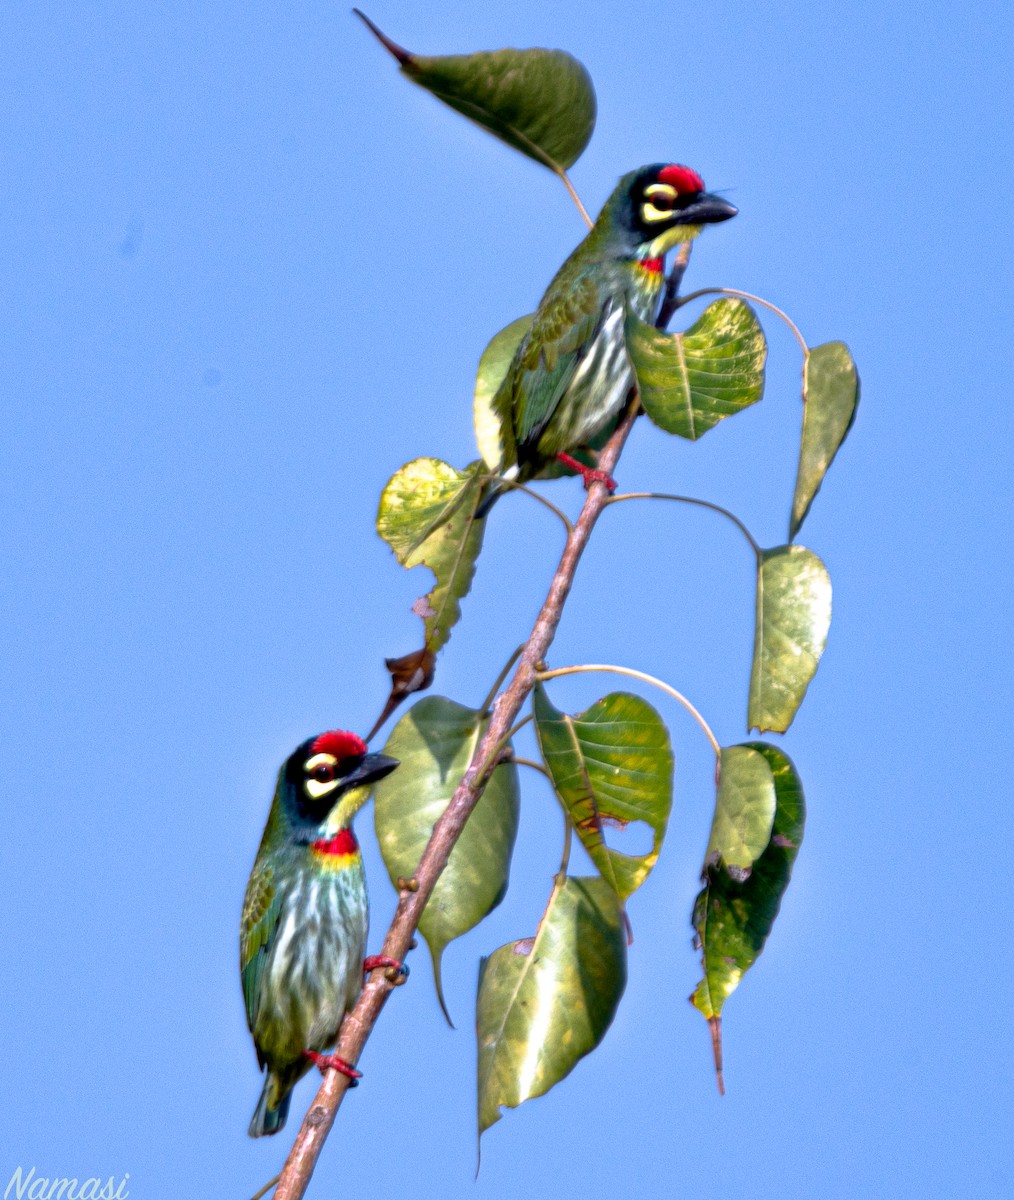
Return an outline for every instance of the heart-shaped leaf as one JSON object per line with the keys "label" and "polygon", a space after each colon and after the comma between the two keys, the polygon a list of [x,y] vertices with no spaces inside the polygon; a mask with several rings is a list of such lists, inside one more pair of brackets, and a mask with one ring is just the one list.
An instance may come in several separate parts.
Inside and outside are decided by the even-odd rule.
{"label": "heart-shaped leaf", "polygon": [[553,893],[535,937],[509,943],[481,961],[476,1016],[478,1044],[478,1126],[480,1135],[501,1118],[501,1106],[514,1108],[530,1098],[545,1094],[601,1041],[614,1015],[626,983],[626,944],[621,905],[612,889],[601,878],[568,878]]}
{"label": "heart-shaped leaf", "polygon": [[766,343],[762,329],[750,306],[740,299],[723,298],[710,305],[690,329],[672,335],[642,321],[629,309],[626,318],[626,347],[637,378],[641,402],[650,419],[662,429],[694,441],[722,420],[759,400],[763,392]]}
{"label": "heart-shaped leaf", "polygon": [[714,817],[707,850],[707,863],[720,861],[733,878],[742,881],[748,877],[756,860],[763,852],[769,842],[776,805],[775,786],[771,770],[764,755],[747,745],[736,745],[721,749],[719,779]]}
{"label": "heart-shaped leaf", "polygon": [[721,1014],[725,1002],[761,952],[775,920],[803,836],[805,808],[802,786],[791,760],[776,747],[756,741],[729,749],[748,749],[765,758],[774,782],[775,810],[768,843],[745,880],[735,878],[721,862],[708,855],[703,872],[704,886],[694,904],[693,924],[702,954],[703,976],[690,1001],[708,1019],[711,1029],[719,1087],[724,1092],[721,1037]]}
{"label": "heart-shaped leaf", "polygon": [[412,53],[394,43],[358,10],[354,10],[396,59],[404,75],[512,147],[559,173],[573,164],[587,146],[595,125],[596,101],[592,80],[584,66],[567,52],[539,48],[498,50],[459,55],[425,56]]}
{"label": "heart-shaped leaf", "polygon": [[[672,803],[673,757],[668,731],[659,714],[641,697],[628,693],[611,693],[580,714],[573,717],[554,708],[541,686],[536,686],[533,705],[540,748],[555,789],[579,837],[603,877],[623,902],[641,885],[656,863],[664,837]],[[623,829],[634,821],[644,821],[652,830],[653,848],[644,855],[627,855],[606,845],[603,833],[608,826]]]}
{"label": "heart-shaped leaf", "polygon": [[439,459],[419,458],[405,465],[390,479],[381,496],[377,520],[378,533],[389,544],[402,565],[408,568],[425,563],[436,575],[436,586],[413,607],[425,622],[426,648],[434,654],[448,641],[451,630],[460,618],[460,600],[469,592],[486,524],[474,517],[482,492],[481,463],[474,463],[462,473]]}
{"label": "heart-shaped leaf", "polygon": [[855,418],[860,388],[858,375],[848,347],[843,342],[831,342],[811,348],[804,362],[803,387],[804,414],[799,463],[789,529],[789,541],[793,540],[800,528],[828,469],[848,433]]}
{"label": "heart-shaped leaf", "polygon": [[[467,767],[488,722],[478,712],[441,696],[422,698],[398,721],[382,751],[400,760],[401,768],[378,782],[375,788],[375,825],[382,856],[392,881],[412,877],[438,818],[442,815]],[[475,809],[470,816],[425,907],[418,927],[431,951],[439,1003],[447,1016],[441,985],[441,956],[448,943],[471,929],[499,904],[507,890],[511,857],[518,826],[519,793],[516,767],[508,763],[497,767]]]}
{"label": "heart-shaped leaf", "polygon": [[749,694],[748,727],[764,731],[785,732],[791,723],[815,673],[825,646],[831,617],[831,582],[823,563],[815,553],[798,545],[788,545],[761,552],[757,584],[755,641]]}

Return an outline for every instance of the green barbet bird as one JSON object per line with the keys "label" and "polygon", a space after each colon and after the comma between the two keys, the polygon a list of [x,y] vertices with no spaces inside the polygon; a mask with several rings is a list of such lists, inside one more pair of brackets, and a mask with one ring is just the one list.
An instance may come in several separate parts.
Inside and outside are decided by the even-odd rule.
{"label": "green barbet bird", "polygon": [[378,754],[368,754],[366,745],[356,734],[335,730],[303,742],[280,768],[270,812],[246,891],[241,922],[240,966],[247,1017],[261,1067],[267,1069],[267,1078],[248,1132],[253,1137],[276,1133],[285,1125],[293,1086],[314,1062],[323,1070],[336,1069],[356,1080],[360,1073],[338,1057],[321,1053],[336,1042],[341,1022],[360,994],[364,971],[383,966],[404,970],[399,963],[380,957],[364,959],[368,925],[368,902],[362,858],[350,824],[369,796],[371,784],[397,768],[398,760]]}
{"label": "green barbet bird", "polygon": [[[654,164],[622,176],[589,233],[567,259],[549,285],[491,403],[500,425],[503,456],[500,470],[504,478],[522,483],[537,476],[556,459],[584,475],[586,485],[597,478],[614,487],[612,480],[574,460],[571,453],[584,448],[617,419],[635,379],[625,346],[625,310],[630,310],[646,323],[655,321],[665,281],[665,254],[679,244],[694,239],[706,225],[729,219],[739,211],[723,198],[706,192],[702,178],[690,168],[676,164]],[[476,515],[483,516],[503,488],[493,482]]]}

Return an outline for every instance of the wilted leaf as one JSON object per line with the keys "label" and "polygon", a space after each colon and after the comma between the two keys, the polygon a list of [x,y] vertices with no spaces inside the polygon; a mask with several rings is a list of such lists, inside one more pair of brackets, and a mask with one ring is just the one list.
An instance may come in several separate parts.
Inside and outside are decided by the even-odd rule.
{"label": "wilted leaf", "polygon": [[626,315],[627,350],[636,374],[642,404],[650,419],[664,430],[695,441],[724,418],[758,401],[763,392],[766,345],[764,334],[750,306],[741,300],[724,298],[710,305],[687,332],[669,334],[641,321],[631,310]]}
{"label": "wilted leaf", "polygon": [[748,711],[748,727],[764,731],[785,732],[791,723],[815,673],[826,643],[831,616],[831,582],[823,563],[816,554],[798,545],[787,545],[762,552],[758,571],[755,638]]}
{"label": "wilted leaf", "polygon": [[402,73],[452,107],[511,146],[555,171],[566,169],[576,161],[587,145],[595,125],[596,101],[592,82],[585,67],[569,53],[545,49],[506,49],[461,55],[425,56],[414,54],[392,42],[360,11],[354,9],[399,63]]}
{"label": "wilted leaf", "polygon": [[427,647],[434,654],[445,644],[460,615],[459,602],[470,590],[477,557],[481,548],[485,522],[474,517],[482,492],[479,462],[462,472],[439,460],[421,457],[405,465],[390,479],[381,496],[377,520],[378,533],[387,541],[403,566],[410,568],[424,563],[436,575],[436,585],[425,597],[424,621]]}
{"label": "wilted leaf", "polygon": [[843,342],[831,342],[812,348],[804,361],[803,388],[804,413],[799,463],[789,529],[789,541],[795,537],[805,518],[827,471],[853,423],[859,399],[859,378],[848,347]]}
{"label": "wilted leaf", "polygon": [[[467,767],[487,724],[478,712],[443,697],[432,696],[420,700],[398,721],[382,751],[400,760],[399,770],[379,781],[375,788],[375,825],[382,855],[392,881],[413,875],[436,822],[445,809]],[[484,793],[465,826],[424,909],[419,926],[431,952],[439,1001],[446,1015],[441,983],[440,959],[446,944],[468,931],[500,903],[506,891],[519,811],[517,768],[509,763],[496,768]]]}
{"label": "wilted leaf", "polygon": [[761,952],[775,920],[804,833],[805,807],[801,782],[790,759],[776,747],[755,741],[738,748],[751,750],[765,757],[774,781],[775,809],[769,842],[745,881],[736,880],[722,864],[707,859],[703,873],[705,884],[694,905],[693,923],[702,951],[703,977],[690,1000],[707,1019],[711,1027],[719,1087],[724,1092],[721,1045],[721,1014],[725,1002]]}
{"label": "wilted leaf", "polygon": [[477,444],[484,463],[491,471],[498,472],[502,463],[502,446],[499,420],[492,407],[492,400],[504,378],[518,345],[531,325],[535,314],[528,314],[512,322],[493,337],[480,358],[474,392],[474,422]]}
{"label": "wilted leaf", "polygon": [[[658,859],[672,803],[673,757],[667,728],[658,713],[638,695],[612,692],[585,711],[573,717],[554,708],[541,686],[536,686],[533,705],[540,748],[555,789],[579,837],[601,874],[623,902],[642,884]],[[652,851],[643,855],[627,855],[606,845],[603,835],[604,827],[617,824],[622,828],[632,821],[644,821],[652,830]]]}
{"label": "wilted leaf", "polygon": [[721,862],[733,878],[742,881],[748,877],[756,860],[768,845],[776,806],[775,786],[771,770],[764,755],[747,745],[722,747],[715,811],[707,851],[707,862]]}
{"label": "wilted leaf", "polygon": [[621,906],[613,890],[600,878],[567,878],[562,888],[554,892],[535,937],[504,945],[481,962],[476,1015],[478,1046],[478,1125],[480,1135],[501,1117],[500,1107],[517,1107],[526,1100],[544,1094],[571,1071],[578,1061],[599,1044],[613,1018],[626,983],[626,945]]}
{"label": "wilted leaf", "polygon": [[384,707],[365,740],[369,742],[399,705],[410,695],[430,687],[435,673],[435,654],[425,646],[420,649],[397,658],[386,658],[385,663],[391,677],[391,690]]}

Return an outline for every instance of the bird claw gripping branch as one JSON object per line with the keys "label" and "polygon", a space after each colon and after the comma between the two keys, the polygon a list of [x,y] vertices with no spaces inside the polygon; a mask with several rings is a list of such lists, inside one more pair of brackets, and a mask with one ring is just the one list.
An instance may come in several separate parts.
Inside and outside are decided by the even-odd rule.
{"label": "bird claw gripping branch", "polygon": [[391,957],[380,955],[365,957],[363,964],[363,971],[365,975],[378,968],[386,968],[385,977],[393,986],[399,986],[408,981],[409,969],[407,965]]}
{"label": "bird claw gripping branch", "polygon": [[559,462],[580,474],[583,480],[585,489],[589,489],[594,482],[600,482],[604,484],[610,493],[614,492],[618,486],[615,480],[605,471],[587,466],[565,452],[560,452],[555,456]]}
{"label": "bird claw gripping branch", "polygon": [[305,1050],[303,1055],[316,1065],[323,1075],[329,1070],[334,1070],[346,1076],[350,1081],[348,1087],[358,1087],[358,1082],[362,1077],[362,1073],[336,1054],[322,1054],[309,1050]]}

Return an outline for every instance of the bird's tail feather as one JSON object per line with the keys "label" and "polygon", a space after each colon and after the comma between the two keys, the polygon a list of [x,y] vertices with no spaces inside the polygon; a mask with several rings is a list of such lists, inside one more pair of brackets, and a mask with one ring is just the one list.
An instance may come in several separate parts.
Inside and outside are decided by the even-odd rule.
{"label": "bird's tail feather", "polygon": [[269,1107],[268,1098],[269,1092],[277,1090],[277,1081],[270,1073],[265,1081],[257,1106],[248,1130],[249,1136],[255,1138],[279,1132],[285,1126],[292,1094],[288,1089],[277,1103],[277,1107]]}
{"label": "bird's tail feather", "polygon": [[474,520],[484,519],[496,501],[507,489],[499,479],[492,479],[486,486],[474,514]]}

